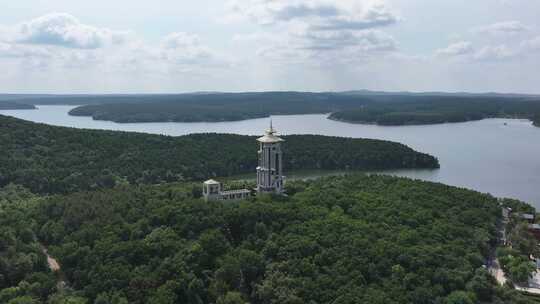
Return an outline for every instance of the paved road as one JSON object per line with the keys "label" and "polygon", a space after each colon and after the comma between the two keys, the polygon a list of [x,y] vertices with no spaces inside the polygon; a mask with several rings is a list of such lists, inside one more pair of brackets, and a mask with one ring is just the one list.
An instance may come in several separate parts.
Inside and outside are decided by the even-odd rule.
{"label": "paved road", "polygon": [[[503,270],[501,269],[500,264],[497,258],[496,259],[495,249],[494,249],[488,262],[488,271],[495,277],[497,281],[500,285],[504,285],[507,281],[506,277]],[[515,289],[521,291],[529,293],[534,294],[540,295],[540,274],[538,271],[533,274],[533,277],[529,281],[526,287],[514,284]],[[502,221],[498,223],[499,234],[501,238],[500,242],[504,245],[506,238],[506,231],[505,229],[508,222],[508,218],[505,214]]]}

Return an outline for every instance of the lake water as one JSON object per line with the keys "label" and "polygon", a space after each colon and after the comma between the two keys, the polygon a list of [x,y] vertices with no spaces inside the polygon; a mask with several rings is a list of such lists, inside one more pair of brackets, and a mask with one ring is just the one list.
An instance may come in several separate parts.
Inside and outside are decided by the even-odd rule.
{"label": "lake water", "polygon": [[[273,116],[274,127],[284,134],[315,134],[359,138],[373,138],[401,142],[416,150],[434,155],[439,158],[441,165],[440,170],[404,170],[388,173],[437,182],[468,188],[502,197],[509,197],[524,200],[540,209],[540,128],[534,127],[528,120],[490,119],[473,122],[422,126],[410,126],[390,127],[343,123],[326,119],[326,115]],[[67,114],[74,106],[39,106],[38,110],[5,110],[0,113],[31,121],[54,125],[81,128],[131,131],[178,136],[193,133],[206,133],[210,132],[258,135],[268,127],[269,119],[257,119],[235,122],[209,123],[152,123],[120,124],[102,121],[95,121],[87,117],[74,117]]]}

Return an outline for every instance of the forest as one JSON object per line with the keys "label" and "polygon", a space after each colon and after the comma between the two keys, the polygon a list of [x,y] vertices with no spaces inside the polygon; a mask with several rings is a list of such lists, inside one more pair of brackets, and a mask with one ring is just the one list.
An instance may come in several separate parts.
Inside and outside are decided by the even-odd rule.
{"label": "forest", "polygon": [[37,223],[32,219],[30,211],[39,203],[38,197],[22,187],[13,185],[9,185],[0,189],[0,303],[19,303],[23,304],[44,303],[56,290],[56,276],[48,269],[46,260],[36,236],[38,229]]}
{"label": "forest", "polygon": [[[308,181],[288,182],[286,197],[261,195],[239,202],[205,202],[201,197],[201,179],[254,171],[257,147],[255,137],[217,134],[202,134],[178,137],[56,127],[0,116],[0,304],[134,304],[213,303],[219,304],[382,303],[456,304],[489,303],[538,303],[507,286],[498,286],[484,266],[497,241],[497,223],[501,218],[499,200],[489,195],[439,184],[385,176],[355,174]],[[299,168],[333,169],[438,168],[437,159],[399,144],[384,141],[303,135],[285,137],[285,162],[287,170]],[[519,280],[528,270],[522,257],[531,243],[526,239],[521,241],[525,251],[499,251],[502,259],[515,256],[521,262],[504,264]],[[45,249],[60,262],[61,271],[54,273],[48,268]],[[250,181],[235,181],[245,187],[252,188]]]}
{"label": "forest", "polygon": [[540,97],[532,95],[502,94],[428,93],[390,93],[367,91],[352,91],[350,92],[257,92],[235,93],[206,92],[198,93],[147,95],[0,95],[0,104],[25,104],[29,106],[44,104],[66,104],[79,106],[70,111],[70,115],[79,116],[89,116],[96,120],[104,120],[122,123],[147,122],[203,122],[234,121],[266,117],[274,115],[315,114],[330,114],[329,119],[355,123],[371,123],[383,125],[411,125],[469,121],[495,117],[531,119],[536,125],[540,125]]}
{"label": "forest", "polygon": [[0,101],[0,110],[24,110],[26,109],[31,110],[36,108],[34,105],[21,103],[8,101]]}
{"label": "forest", "polygon": [[272,92],[264,92],[260,93],[233,93],[199,94],[168,96],[160,96],[146,100],[136,98],[116,101],[113,103],[93,104],[77,107],[69,112],[70,115],[79,116],[90,116],[97,120],[107,120],[121,123],[138,122],[154,122],[173,121],[177,122],[226,121],[234,121],[266,117],[270,115],[284,115],[329,113],[339,109],[353,108],[368,101],[352,96],[335,93]]}
{"label": "forest", "polygon": [[436,98],[426,97],[415,97],[414,101],[397,103],[391,102],[370,103],[356,109],[340,111],[332,113],[329,118],[341,121],[357,123],[372,123],[382,125],[416,125],[461,122],[477,120],[488,118],[523,118],[532,120],[538,127],[540,114],[540,100],[529,98],[517,98],[495,97],[486,98],[472,97],[464,97],[457,99],[453,97],[441,97]]}
{"label": "forest", "polygon": [[[438,184],[384,176],[351,175],[310,181],[296,181],[288,185],[288,197],[261,196],[240,202],[204,202],[193,189],[199,184],[180,183],[161,185],[126,186],[45,198],[26,210],[32,221],[27,233],[38,238],[61,263],[67,286],[62,288],[50,288],[53,278],[40,270],[43,265],[34,265],[35,274],[13,278],[0,293],[4,303],[37,303],[48,296],[51,303],[160,303],[254,303],[339,303],[436,303],[447,304],[470,303],[534,303],[515,291],[498,285],[483,266],[496,237],[495,223],[500,215],[498,200],[488,195]],[[22,215],[12,217],[11,222],[23,222]]]}
{"label": "forest", "polygon": [[533,120],[540,114],[540,99],[528,97],[468,96],[440,95],[365,95],[329,93],[324,94],[306,93],[260,93],[263,95],[250,94],[240,97],[235,94],[225,97],[221,95],[199,95],[181,102],[174,100],[150,103],[146,102],[132,103],[100,104],[81,106],[70,111],[70,115],[83,116],[90,116],[97,120],[108,120],[122,123],[133,122],[175,121],[180,122],[215,121],[231,121],[265,117],[272,115],[317,114],[332,113],[329,118],[335,120],[358,123],[374,123],[382,125],[412,125],[470,121],[496,117],[526,118]]}
{"label": "forest", "polygon": [[[65,193],[111,187],[122,184],[152,184],[178,181],[203,180],[212,177],[221,177],[244,173],[255,172],[258,147],[256,137],[220,134],[201,134],[177,137],[134,133],[94,130],[84,130],[38,124],[0,115],[0,186],[12,183],[25,186],[34,193],[43,194]],[[379,140],[342,138],[308,135],[284,136],[287,143],[284,147],[284,166],[288,171],[302,169],[363,170],[413,168],[439,168],[438,160],[432,156],[415,151],[402,144]]]}

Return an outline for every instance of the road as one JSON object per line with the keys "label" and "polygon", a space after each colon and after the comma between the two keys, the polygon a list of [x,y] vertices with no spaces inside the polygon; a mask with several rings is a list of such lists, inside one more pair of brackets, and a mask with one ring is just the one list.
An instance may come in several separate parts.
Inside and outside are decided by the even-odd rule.
{"label": "road", "polygon": [[[501,269],[500,264],[496,256],[494,248],[488,261],[488,270],[491,274],[497,281],[500,285],[504,285],[507,281],[506,277],[503,270]],[[538,271],[534,273],[532,278],[530,278],[526,287],[514,283],[514,289],[531,294],[540,295],[540,274]],[[506,242],[506,224],[509,222],[508,215],[509,214],[503,213],[503,220],[498,223],[498,227],[500,238],[500,243],[505,244]]]}

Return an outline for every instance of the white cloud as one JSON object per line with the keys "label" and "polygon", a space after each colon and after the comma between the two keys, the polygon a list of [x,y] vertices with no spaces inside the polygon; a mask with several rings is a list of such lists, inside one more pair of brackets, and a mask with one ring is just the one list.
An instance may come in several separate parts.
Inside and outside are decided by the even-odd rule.
{"label": "white cloud", "polygon": [[162,39],[158,48],[147,48],[146,52],[150,54],[151,60],[158,64],[162,64],[169,69],[176,69],[177,71],[192,72],[196,70],[217,69],[229,68],[234,64],[235,60],[214,50],[202,43],[198,35],[182,32],[176,32],[168,35]]}
{"label": "white cloud", "polygon": [[43,71],[46,68],[54,69],[73,68],[89,70],[124,71],[139,69],[156,73],[195,72],[209,68],[218,68],[227,64],[225,58],[201,43],[201,39],[196,35],[183,32],[176,32],[165,36],[158,45],[147,43],[128,32],[111,30],[81,23],[74,17],[68,14],[52,13],[12,26],[0,26],[0,59],[9,60],[13,63],[19,63],[23,69],[37,68]]}
{"label": "white cloud", "polygon": [[162,41],[161,46],[161,54],[164,59],[174,62],[181,63],[197,62],[201,60],[209,59],[213,57],[211,50],[207,47],[202,45],[199,36],[182,32],[178,32],[167,35]]}
{"label": "white cloud", "polygon": [[124,31],[115,31],[105,28],[101,28],[81,23],[78,19],[71,15],[62,13],[51,13],[22,23],[10,29],[7,39],[11,41],[26,44],[62,46],[68,48],[93,49],[111,45],[124,43],[129,37],[129,33]]}
{"label": "white cloud", "polygon": [[474,33],[485,34],[495,35],[506,34],[516,34],[524,32],[528,30],[528,29],[525,25],[518,21],[507,21],[503,22],[494,23],[486,26],[479,27],[473,30]]}
{"label": "white cloud", "polygon": [[518,55],[518,51],[514,50],[509,47],[505,45],[498,45],[496,46],[485,46],[480,49],[474,54],[473,58],[477,60],[491,61],[496,60],[502,60],[511,58]]}
{"label": "white cloud", "polygon": [[296,35],[297,38],[304,40],[303,48],[316,51],[343,49],[350,47],[367,52],[382,51],[391,51],[396,49],[396,42],[391,36],[379,31],[371,30],[367,31],[318,31],[308,30]]}
{"label": "white cloud", "polygon": [[471,54],[474,50],[471,42],[465,41],[461,41],[449,45],[449,46],[443,49],[436,50],[436,54],[440,56],[459,56]]}
{"label": "white cloud", "polygon": [[[471,37],[474,41],[476,48],[471,41],[461,41],[453,43],[446,47],[435,51],[435,55],[439,57],[455,58],[459,61],[464,61],[470,63],[474,61],[479,62],[490,62],[507,61],[511,59],[534,56],[534,50],[540,49],[540,36],[527,40],[523,40],[524,35],[517,36],[516,34],[529,32],[530,28],[526,26],[520,21],[506,21],[489,24],[491,25],[479,27],[469,31],[476,34],[487,35],[489,39],[482,39],[478,37]],[[504,38],[504,43],[501,43],[502,38]],[[516,35],[512,37],[508,37],[508,35]]]}
{"label": "white cloud", "polygon": [[[344,0],[239,0],[232,4],[231,13],[240,23],[224,25],[220,20],[229,12],[223,1],[210,8],[206,7],[211,1],[180,2],[168,1],[159,7],[149,2],[130,6],[129,14],[125,14],[128,0],[109,1],[99,0],[83,7],[76,1],[62,1],[64,6],[47,1],[32,7],[33,0],[18,0],[17,4],[2,10],[5,18],[0,28],[0,85],[4,91],[120,92],[175,92],[186,90],[342,90],[362,88],[397,90],[479,90],[538,91],[538,65],[540,61],[540,22],[535,14],[540,8],[540,1],[514,0],[503,8],[497,0],[486,10],[486,1],[450,1]],[[51,14],[37,18],[17,19],[45,9],[72,11],[73,15]],[[101,16],[95,24],[85,16]],[[140,29],[142,32],[129,34],[121,30]],[[25,35],[21,30],[24,23],[28,27]]]}
{"label": "white cloud", "polygon": [[457,58],[461,60],[474,61],[497,61],[509,59],[520,55],[521,49],[518,47],[513,48],[506,45],[488,45],[475,49],[470,41],[463,41],[454,43],[443,49],[436,50],[436,55],[439,57]]}
{"label": "white cloud", "polygon": [[229,2],[229,6],[233,17],[238,18],[248,18],[259,24],[264,25],[288,22],[295,22],[299,21],[308,23],[316,29],[325,29],[329,30],[344,29],[351,29],[358,30],[384,26],[396,23],[398,19],[396,15],[390,11],[383,1],[379,0],[368,0],[364,1],[344,0],[337,1],[323,0],[234,0]]}
{"label": "white cloud", "polygon": [[265,41],[264,46],[257,51],[258,55],[273,59],[281,59],[289,61],[296,58],[319,61],[342,61],[345,56],[349,56],[365,58],[378,52],[395,51],[397,43],[391,36],[377,29],[396,23],[399,19],[382,0],[368,0],[364,1],[344,0],[339,1],[321,0],[254,0],[242,1],[236,0],[228,3],[234,19],[243,18],[264,26],[267,32],[234,37],[236,41]]}
{"label": "white cloud", "polygon": [[521,47],[525,50],[540,50],[540,36],[538,36],[536,37],[525,41],[521,43]]}
{"label": "white cloud", "polygon": [[50,51],[46,49],[8,43],[0,42],[0,57],[21,58],[28,58],[32,57],[41,58],[49,58],[53,56],[53,55]]}
{"label": "white cloud", "polygon": [[176,32],[168,35],[162,39],[162,44],[163,48],[169,49],[188,48],[195,46],[200,46],[200,38],[196,35],[183,32]]}

